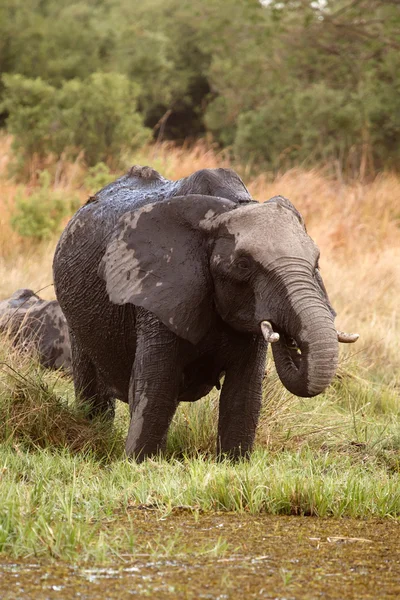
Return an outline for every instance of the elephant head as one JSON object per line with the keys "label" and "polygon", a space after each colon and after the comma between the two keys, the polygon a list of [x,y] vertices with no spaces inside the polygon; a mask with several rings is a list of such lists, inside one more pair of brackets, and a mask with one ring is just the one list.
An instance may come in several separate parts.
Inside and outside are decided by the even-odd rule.
{"label": "elephant head", "polygon": [[330,382],[336,371],[338,356],[338,335],[334,325],[335,314],[329,301],[318,267],[319,250],[307,233],[301,216],[288,200],[278,196],[262,204],[255,202],[238,205],[226,199],[199,195],[179,197],[160,203],[150,204],[121,216],[98,269],[105,282],[110,300],[117,304],[131,303],[148,309],[180,337],[196,345],[206,334],[218,314],[227,325],[238,331],[261,335],[273,343],[273,353],[279,378],[288,390],[299,396],[313,396],[322,392]]}

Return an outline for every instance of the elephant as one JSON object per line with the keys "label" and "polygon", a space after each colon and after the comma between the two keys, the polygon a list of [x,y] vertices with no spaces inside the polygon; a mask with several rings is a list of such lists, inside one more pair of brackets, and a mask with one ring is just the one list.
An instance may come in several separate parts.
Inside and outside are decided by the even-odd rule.
{"label": "elephant", "polygon": [[312,397],[324,391],[334,376],[338,360],[338,341],[354,341],[352,334],[338,334],[334,324],[335,316],[319,271],[319,250],[307,233],[302,217],[289,200],[279,195],[261,204],[254,200],[239,176],[231,169],[204,169],[178,181],[167,180],[152,168],[135,165],[130,171],[95,194],[70,220],[60,238],[54,255],[53,270],[56,295],[70,328],[74,385],[77,398],[88,404],[90,416],[107,413],[112,419],[116,398],[128,403],[131,417],[126,442],[126,453],[138,461],[164,450],[168,428],[179,403],[197,401],[215,388],[220,389],[217,456],[236,458],[250,455],[261,405],[267,346],[271,342],[277,372],[284,386],[298,396]]}
{"label": "elephant", "polygon": [[70,374],[72,366],[71,349],[68,328],[66,320],[57,301],[46,301],[42,299],[29,289],[18,289],[11,297],[0,302],[0,332],[9,334],[15,347],[23,349],[32,349],[37,352],[41,365],[51,369],[63,369]]}

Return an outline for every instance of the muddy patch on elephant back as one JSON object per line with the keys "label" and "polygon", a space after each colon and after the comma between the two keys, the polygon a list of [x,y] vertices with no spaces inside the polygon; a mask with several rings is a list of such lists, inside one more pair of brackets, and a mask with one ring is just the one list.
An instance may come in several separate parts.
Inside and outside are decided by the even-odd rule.
{"label": "muddy patch on elephant back", "polygon": [[400,553],[399,544],[400,522],[391,520],[333,520],[306,517],[242,516],[231,514],[200,515],[181,511],[163,518],[158,511],[132,509],[128,515],[106,525],[119,536],[123,530],[131,540],[129,546],[101,566],[87,563],[74,565],[54,562],[20,561],[2,561],[0,565],[0,597],[4,600],[35,599],[117,599],[135,597],[166,598],[200,598],[217,599],[236,598],[239,591],[246,598],[303,599],[317,598],[336,599],[400,598]]}

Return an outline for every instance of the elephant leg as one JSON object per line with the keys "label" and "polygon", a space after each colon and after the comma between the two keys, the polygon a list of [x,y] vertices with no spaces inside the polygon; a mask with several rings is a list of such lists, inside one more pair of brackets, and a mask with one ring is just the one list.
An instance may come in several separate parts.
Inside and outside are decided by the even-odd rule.
{"label": "elephant leg", "polygon": [[106,390],[106,388],[97,374],[95,367],[90,359],[84,352],[71,332],[70,336],[71,340],[72,365],[75,394],[78,403],[84,404],[87,411],[88,418],[92,419],[97,416],[104,416],[111,420],[114,418],[115,410],[115,400]]}
{"label": "elephant leg", "polygon": [[182,376],[178,361],[179,340],[176,335],[169,330],[153,315],[144,310],[140,309],[137,315],[136,325],[137,341],[135,359],[129,387],[129,402],[131,414],[131,419],[126,444],[126,453],[140,463],[148,456],[155,455],[164,449],[169,426],[178,404],[179,384]]}
{"label": "elephant leg", "polygon": [[234,357],[228,365],[222,390],[220,394],[217,451],[217,455],[221,458],[227,456],[234,459],[248,455],[252,448],[260,411],[262,398],[262,382],[265,371],[267,345],[263,339],[252,337],[248,342],[234,352]]}

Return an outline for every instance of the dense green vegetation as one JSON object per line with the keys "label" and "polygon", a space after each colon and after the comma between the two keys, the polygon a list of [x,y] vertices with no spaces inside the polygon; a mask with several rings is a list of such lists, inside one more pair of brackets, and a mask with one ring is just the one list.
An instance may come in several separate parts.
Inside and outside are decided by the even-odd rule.
{"label": "dense green vegetation", "polygon": [[183,140],[208,135],[244,163],[276,169],[299,163],[333,162],[342,173],[367,175],[385,167],[393,168],[399,158],[400,112],[400,10],[397,0],[274,0],[262,2],[255,0],[147,0],[143,2],[92,0],[71,3],[64,0],[33,0],[27,4],[16,0],[0,0],[0,108],[2,122],[15,137],[15,146],[23,163],[35,156],[39,160],[49,153],[76,158],[82,150],[89,166],[101,161],[118,162],[121,151],[137,147],[149,138]]}
{"label": "dense green vegetation", "polygon": [[50,239],[56,234],[61,232],[63,223],[68,216],[80,207],[79,197],[70,195],[66,198],[64,193],[53,189],[50,184],[50,173],[44,169],[39,176],[39,185],[34,193],[27,195],[22,188],[17,192],[15,200],[15,210],[10,223],[12,227],[21,237],[30,238],[36,241],[40,241]]}

